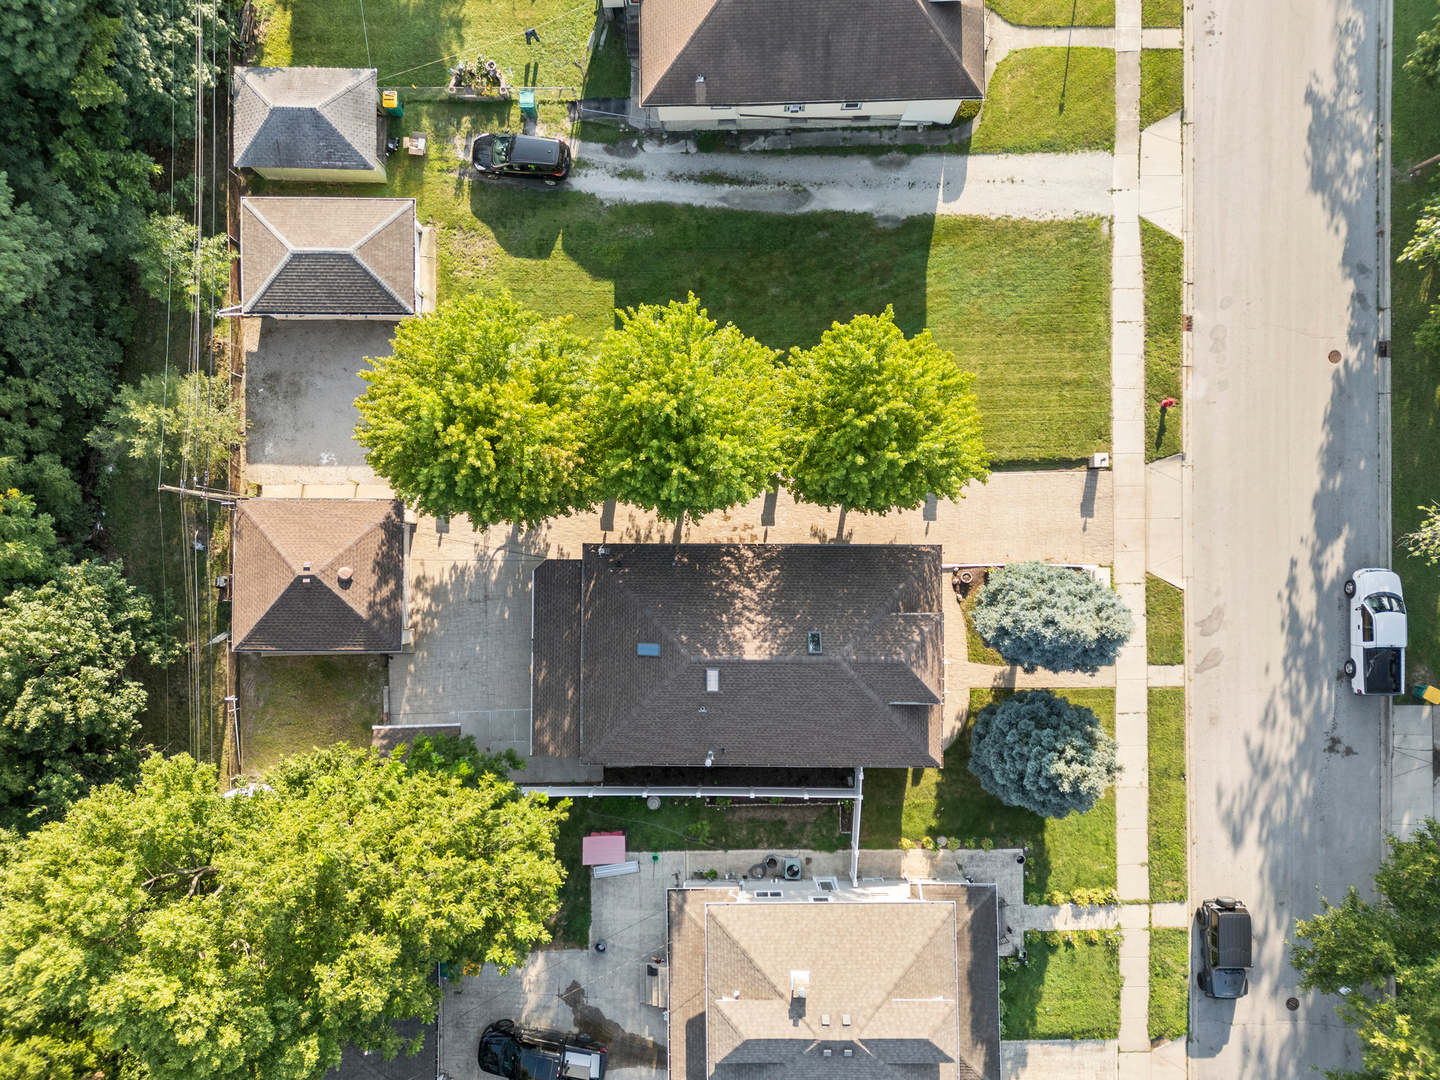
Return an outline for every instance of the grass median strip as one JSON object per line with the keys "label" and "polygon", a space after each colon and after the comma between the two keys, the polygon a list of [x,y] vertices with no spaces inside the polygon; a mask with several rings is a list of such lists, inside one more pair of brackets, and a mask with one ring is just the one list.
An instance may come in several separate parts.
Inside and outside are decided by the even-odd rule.
{"label": "grass median strip", "polygon": [[[1181,328],[1183,276],[1183,245],[1181,240],[1158,226],[1141,219],[1141,231],[1146,323],[1145,337],[1146,379],[1146,461],[1153,461],[1182,451],[1182,411],[1183,406]],[[1161,401],[1174,398],[1176,404],[1162,410]]]}
{"label": "grass median strip", "polygon": [[1181,109],[1183,104],[1183,55],[1181,49],[1146,49],[1141,52],[1141,85],[1140,124],[1143,129]]}
{"label": "grass median strip", "polygon": [[988,84],[986,101],[970,144],[971,153],[1019,153],[1097,151],[1113,151],[1115,135],[1115,53],[1112,49],[1042,47],[1012,51],[1001,60]]}
{"label": "grass median strip", "polygon": [[1152,1039],[1172,1040],[1185,1038],[1188,1032],[1190,932],[1185,929],[1168,928],[1150,930],[1148,1035]]}
{"label": "grass median strip", "polygon": [[1183,0],[1142,0],[1142,27],[1181,27],[1183,23]]}
{"label": "grass median strip", "polygon": [[1006,1040],[1078,1039],[1117,1039],[1120,1020],[1119,934],[1115,931],[1025,932],[1026,961],[1006,957],[1001,964],[1001,1035]]}
{"label": "grass median strip", "polygon": [[[1116,815],[1113,789],[1087,814],[1049,820],[1022,808],[1008,806],[982,788],[968,767],[970,727],[978,710],[1012,691],[972,690],[969,724],[946,752],[943,769],[867,769],[860,838],[864,847],[893,847],[901,841],[920,842],[943,835],[961,847],[1029,847],[1025,889],[1028,903],[1044,903],[1048,894],[1113,889],[1116,885]],[[1109,733],[1114,731],[1114,691],[1107,689],[1069,689],[1056,692],[1095,711]]]}
{"label": "grass median strip", "polygon": [[1113,26],[1115,22],[1115,0],[992,0],[986,5],[1007,22],[1017,26]]}
{"label": "grass median strip", "polygon": [[1146,588],[1147,662],[1151,665],[1179,665],[1184,663],[1184,592],[1155,575],[1147,575]]}
{"label": "grass median strip", "polygon": [[1154,902],[1184,901],[1187,897],[1187,809],[1185,767],[1184,689],[1177,688],[1151,688],[1148,692],[1148,762],[1149,779],[1148,812],[1150,899]]}

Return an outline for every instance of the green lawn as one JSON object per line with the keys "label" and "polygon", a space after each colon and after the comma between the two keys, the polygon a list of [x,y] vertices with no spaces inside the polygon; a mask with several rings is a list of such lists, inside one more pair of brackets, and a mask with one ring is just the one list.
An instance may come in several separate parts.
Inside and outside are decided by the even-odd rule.
{"label": "green lawn", "polygon": [[[1044,903],[1046,893],[1071,893],[1077,889],[1109,889],[1116,886],[1116,820],[1113,788],[1088,814],[1048,820],[1027,810],[1007,805],[983,789],[968,768],[970,725],[946,751],[943,769],[867,769],[861,823],[861,844],[866,847],[894,847],[902,837],[913,840],[944,835],[958,841],[962,846],[1030,847],[1026,868],[1026,902]],[[1114,734],[1114,690],[1058,690],[1073,703],[1090,707]],[[970,717],[987,704],[1011,691],[971,690]]]}
{"label": "green lawn", "polygon": [[1147,662],[1153,665],[1177,665],[1184,663],[1184,626],[1183,591],[1153,575],[1146,576]]}
{"label": "green lawn", "polygon": [[990,0],[987,6],[1014,26],[1112,26],[1115,21],[1115,0]]}
{"label": "green lawn", "polygon": [[343,742],[359,747],[370,747],[372,739],[371,726],[382,722],[382,689],[389,677],[385,657],[361,656],[299,656],[265,657],[241,655],[237,658],[238,696],[243,769],[246,776],[257,777],[286,757]]}
{"label": "green lawn", "polygon": [[[1183,275],[1183,245],[1181,240],[1148,221],[1140,221],[1145,292],[1146,331],[1145,336],[1146,370],[1146,460],[1153,461],[1182,451],[1182,414],[1183,404],[1181,330]],[[1174,397],[1178,403],[1161,414],[1160,401]]]}
{"label": "green lawn", "polygon": [[561,910],[552,922],[553,944],[587,948],[591,909],[589,868],[580,866],[581,838],[593,831],[625,830],[628,849],[636,852],[675,850],[743,850],[747,849],[835,851],[849,843],[849,836],[840,833],[838,811],[834,805],[776,805],[739,799],[728,807],[706,806],[703,800],[692,798],[666,798],[659,809],[650,812],[641,798],[575,799],[557,840],[556,853],[567,871],[567,879],[561,891]]}
{"label": "green lawn", "polygon": [[[268,25],[259,62],[264,65],[306,65],[378,68],[381,86],[446,86],[449,68],[462,56],[473,61],[477,56],[495,60],[511,84],[567,89],[556,96],[570,98],[593,93],[605,96],[626,96],[629,90],[628,63],[621,82],[611,59],[602,60],[594,73],[586,73],[586,44],[596,26],[595,6],[566,0],[531,0],[523,5],[499,0],[452,0],[418,9],[407,0],[369,0],[361,6],[342,0],[275,0],[276,14]],[[525,31],[532,27],[540,34],[538,43],[525,43]]]}
{"label": "green lawn", "polygon": [[1119,934],[1113,931],[1073,932],[1067,935],[1029,931],[1025,934],[1027,962],[1007,958],[1001,962],[1001,1037],[1008,1040],[1078,1039],[1117,1039],[1120,1016]]}
{"label": "green lawn", "polygon": [[[1440,355],[1417,347],[1413,337],[1433,304],[1440,300],[1435,272],[1396,261],[1392,277],[1392,405],[1393,533],[1396,538],[1414,530],[1424,519],[1417,507],[1440,501]],[[1426,199],[1440,195],[1440,170],[1432,166],[1422,180],[1407,179],[1409,165],[1440,152],[1440,91],[1431,90],[1403,68],[1419,32],[1431,26],[1436,12],[1435,0],[1397,0],[1394,6],[1393,162],[1391,236],[1391,256],[1398,255],[1413,235],[1418,212]],[[1440,672],[1440,569],[1409,555],[1396,544],[1393,565],[1403,579],[1410,616],[1410,682],[1435,682]]]}
{"label": "green lawn", "polygon": [[1020,153],[1113,150],[1115,131],[1115,51],[1097,48],[1044,48],[1019,49],[1002,58],[987,88],[987,98],[970,145],[971,153]]}
{"label": "green lawn", "polygon": [[1098,220],[1044,222],[924,216],[882,228],[871,215],[839,213],[776,215],[665,204],[613,205],[571,190],[525,188],[456,179],[452,140],[469,132],[500,129],[512,119],[503,105],[416,104],[393,130],[429,130],[437,148],[427,159],[394,159],[387,185],[304,185],[252,182],[255,193],[400,195],[418,198],[421,220],[439,224],[439,290],[441,298],[502,286],[546,313],[574,315],[576,330],[596,336],[614,325],[614,308],[699,294],[714,318],[732,322],[776,349],[813,345],[832,322],[894,304],[898,324],[909,334],[929,325],[938,341],[974,372],[991,454],[1000,466],[1074,462],[1110,445],[1110,243]]}
{"label": "green lawn", "polygon": [[1148,692],[1148,763],[1149,779],[1148,812],[1150,899],[1154,902],[1186,901],[1187,897],[1187,821],[1184,689],[1176,688],[1151,688]]}
{"label": "green lawn", "polygon": [[1142,129],[1181,109],[1183,105],[1183,54],[1181,49],[1146,49],[1141,52],[1141,87],[1140,122]]}
{"label": "green lawn", "polygon": [[1174,1040],[1186,1037],[1188,1029],[1190,930],[1171,928],[1150,930],[1148,1035],[1152,1039]]}
{"label": "green lawn", "polygon": [[1146,27],[1180,27],[1183,23],[1183,0],[1142,0],[1142,25]]}

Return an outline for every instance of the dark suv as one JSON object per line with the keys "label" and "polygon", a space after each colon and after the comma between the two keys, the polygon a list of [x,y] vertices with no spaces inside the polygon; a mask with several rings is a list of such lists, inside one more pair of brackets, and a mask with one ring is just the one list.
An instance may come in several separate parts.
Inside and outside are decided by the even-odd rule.
{"label": "dark suv", "polygon": [[478,1060],[481,1071],[512,1080],[602,1080],[606,1071],[608,1049],[583,1033],[567,1035],[551,1030],[521,1027],[507,1018],[491,1023],[482,1034],[479,1045]]}
{"label": "dark suv", "polygon": [[1219,999],[1235,999],[1245,996],[1248,990],[1248,970],[1252,965],[1252,932],[1250,915],[1244,904],[1227,896],[1205,901],[1196,913],[1201,935],[1201,969],[1197,974],[1197,983],[1207,996]]}
{"label": "dark suv", "polygon": [[472,164],[481,174],[531,177],[554,181],[563,180],[569,173],[571,166],[571,155],[566,143],[560,140],[527,135],[485,133],[476,137],[472,145]]}

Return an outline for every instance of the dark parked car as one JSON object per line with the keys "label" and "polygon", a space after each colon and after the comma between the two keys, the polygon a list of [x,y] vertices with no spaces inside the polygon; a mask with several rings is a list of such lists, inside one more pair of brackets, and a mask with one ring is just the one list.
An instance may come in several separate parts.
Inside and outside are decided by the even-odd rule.
{"label": "dark parked car", "polygon": [[569,173],[571,166],[571,155],[567,144],[561,140],[524,135],[486,133],[476,137],[472,146],[472,165],[483,174],[531,177],[554,181],[563,180]]}
{"label": "dark parked car", "polygon": [[1201,969],[1197,974],[1197,983],[1207,996],[1219,999],[1235,999],[1245,996],[1248,990],[1248,970],[1252,965],[1252,932],[1250,915],[1244,904],[1228,896],[1205,901],[1197,912],[1201,938]]}
{"label": "dark parked car", "polygon": [[512,1080],[602,1080],[606,1072],[607,1048],[583,1033],[566,1035],[552,1030],[522,1027],[507,1018],[491,1023],[481,1036],[478,1055],[481,1071]]}

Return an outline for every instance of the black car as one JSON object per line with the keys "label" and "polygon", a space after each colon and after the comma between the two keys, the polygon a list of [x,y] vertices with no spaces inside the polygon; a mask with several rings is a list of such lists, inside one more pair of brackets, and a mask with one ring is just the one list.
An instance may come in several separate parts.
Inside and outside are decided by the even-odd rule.
{"label": "black car", "polygon": [[1252,934],[1250,914],[1243,903],[1227,896],[1205,901],[1196,913],[1201,935],[1201,969],[1197,974],[1197,984],[1207,996],[1219,999],[1235,999],[1245,996],[1248,990],[1248,970],[1252,965]]}
{"label": "black car", "polygon": [[472,146],[472,164],[481,174],[532,177],[555,181],[563,180],[571,169],[571,154],[566,143],[560,140],[520,134],[486,133],[476,137]]}
{"label": "black car", "polygon": [[521,1027],[507,1018],[490,1023],[481,1036],[478,1055],[479,1068],[484,1072],[512,1080],[602,1080],[606,1071],[608,1049],[583,1033],[566,1035],[552,1030]]}

